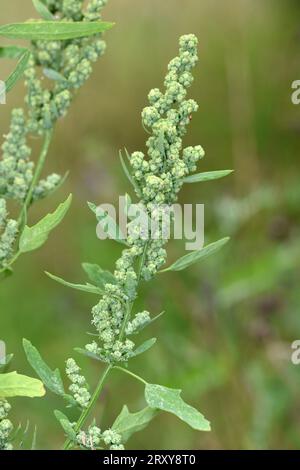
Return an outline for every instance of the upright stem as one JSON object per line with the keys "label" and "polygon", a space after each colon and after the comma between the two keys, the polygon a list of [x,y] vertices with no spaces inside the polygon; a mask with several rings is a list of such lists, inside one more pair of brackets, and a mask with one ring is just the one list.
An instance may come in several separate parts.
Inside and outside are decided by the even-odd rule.
{"label": "upright stem", "polygon": [[[82,413],[76,425],[75,429],[74,429],[76,434],[78,433],[83,425],[87,419],[94,405],[98,399],[103,388],[103,386],[107,377],[109,373],[112,369],[113,367],[112,365],[108,365],[104,371],[99,381],[94,393],[91,398],[90,402],[88,406]],[[67,450],[71,447],[72,443],[71,439],[67,439],[64,445],[63,450]]]}
{"label": "upright stem", "polygon": [[[81,428],[86,421],[90,414],[101,393],[103,386],[108,375],[113,368],[121,370],[126,373],[127,373],[146,384],[144,380],[132,373],[120,367],[109,364],[106,368],[99,381],[94,393],[91,398],[90,402],[88,406],[82,413],[74,429],[76,435],[81,429]],[[120,333],[119,337],[121,341],[124,336],[127,324],[129,320],[134,302],[129,302],[127,305],[127,309]],[[148,240],[145,244],[140,263],[138,273],[137,290],[140,282],[142,269],[144,264],[148,247]],[[69,450],[72,445],[72,439],[67,439],[63,447],[64,450]]]}
{"label": "upright stem", "polygon": [[40,177],[42,170],[44,166],[51,140],[52,139],[53,129],[46,132],[44,142],[38,160],[36,164],[35,171],[22,208],[19,216],[18,223],[20,230],[22,227],[26,222],[27,216],[27,211],[32,201],[32,197],[34,189]]}

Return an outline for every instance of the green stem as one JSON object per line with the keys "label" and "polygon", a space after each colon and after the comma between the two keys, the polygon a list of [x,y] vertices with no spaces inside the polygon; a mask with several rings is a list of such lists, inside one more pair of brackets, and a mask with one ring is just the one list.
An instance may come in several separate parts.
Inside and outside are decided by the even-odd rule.
{"label": "green stem", "polygon": [[2,273],[6,271],[6,270],[10,268],[10,267],[18,258],[21,254],[22,253],[18,250],[10,260],[8,264],[4,265],[6,266],[0,269],[0,273]]}
{"label": "green stem", "polygon": [[[83,426],[90,414],[101,393],[102,390],[106,379],[110,371],[111,371],[113,367],[110,363],[106,368],[101,376],[97,386],[93,395],[92,396],[88,406],[82,413],[78,421],[74,430],[76,434],[80,431],[81,427]],[[63,447],[63,450],[67,450],[73,445],[72,440],[68,439],[67,439]]]}
{"label": "green stem", "polygon": [[123,368],[119,366],[115,366],[112,368],[120,370],[125,373],[133,377],[137,380],[141,382],[145,385],[147,385],[147,382],[139,376],[135,374],[127,369]]}
{"label": "green stem", "polygon": [[[142,378],[131,372],[118,366],[114,366],[111,364],[107,366],[107,367],[101,377],[94,393],[87,408],[83,411],[74,429],[76,434],[81,430],[81,428],[89,416],[92,410],[94,405],[98,399],[103,388],[104,383],[109,373],[113,369],[118,369],[130,375],[141,382],[145,385],[148,383],[142,379]],[[131,313],[134,302],[127,303],[127,310],[122,326],[119,337],[120,340],[122,340],[125,334],[126,326],[130,318]],[[144,264],[148,247],[148,240],[145,244],[139,268],[137,284],[137,290],[140,282],[142,269]],[[73,443],[71,439],[67,439],[63,447],[64,450],[69,450]]]}
{"label": "green stem", "polygon": [[52,139],[53,129],[46,132],[44,142],[38,159],[33,177],[29,188],[23,205],[19,216],[18,221],[20,231],[26,223],[27,215],[27,211],[31,204],[32,200],[32,196],[34,189],[37,184],[44,166],[51,140]]}

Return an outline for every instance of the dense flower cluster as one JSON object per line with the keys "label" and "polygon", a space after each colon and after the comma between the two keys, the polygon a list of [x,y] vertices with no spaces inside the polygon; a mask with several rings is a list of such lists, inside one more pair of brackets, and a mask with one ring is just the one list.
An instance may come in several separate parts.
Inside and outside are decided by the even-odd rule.
{"label": "dense flower cluster", "polygon": [[94,450],[98,448],[101,444],[107,446],[111,450],[124,450],[124,447],[122,443],[122,436],[113,430],[109,429],[103,432],[94,424],[88,427],[87,432],[81,430],[77,435],[77,442],[80,447],[87,449]]}
{"label": "dense flower cluster", "polygon": [[[154,206],[171,205],[176,201],[178,192],[182,186],[184,177],[196,169],[196,162],[205,155],[201,146],[182,148],[182,141],[193,112],[197,111],[198,105],[194,100],[186,99],[187,89],[193,82],[191,71],[197,62],[197,39],[193,34],[180,37],[179,56],[170,62],[165,80],[165,93],[156,88],[149,93],[149,106],[142,111],[143,125],[152,133],[147,142],[147,159],[143,152],[135,152],[129,157],[137,195],[148,212],[152,215]],[[151,239],[150,234],[146,237],[141,233],[130,234],[127,239],[128,248],[123,251],[121,258],[117,261],[114,276],[117,284],[105,284],[105,293],[98,304],[92,310],[92,322],[98,331],[101,347],[95,342],[86,346],[88,351],[98,355],[101,359],[111,363],[126,362],[134,353],[135,344],[126,337],[138,331],[151,320],[148,312],[139,313],[131,320],[132,304],[136,297],[139,279],[150,280],[166,261],[165,238]],[[136,265],[142,259],[138,270]]]}
{"label": "dense flower cluster", "polygon": [[[75,91],[82,86],[89,77],[92,71],[92,65],[105,51],[106,45],[100,34],[91,37],[65,41],[32,41],[32,53],[24,73],[27,92],[25,99],[27,107],[27,113],[22,109],[16,109],[12,111],[10,130],[4,138],[0,160],[0,198],[18,201],[22,206],[28,193],[32,194],[30,202],[44,198],[56,189],[62,181],[62,177],[54,173],[36,183],[35,187],[31,188],[35,169],[34,164],[30,159],[31,151],[27,143],[28,135],[41,136],[52,129],[57,119],[66,115]],[[101,19],[101,11],[108,0],[91,0],[85,5],[83,0],[45,0],[45,5],[57,20],[70,21],[94,21]],[[16,235],[16,228],[17,222],[10,220],[7,225],[0,241],[0,269],[5,267],[5,263],[11,254],[11,247]],[[0,212],[3,207],[3,201],[0,205]],[[46,82],[44,75],[49,78]]]}
{"label": "dense flower cluster", "polygon": [[69,358],[66,363],[66,373],[69,379],[72,383],[69,388],[69,389],[78,405],[82,408],[86,408],[89,404],[91,396],[88,390],[88,385],[86,381],[85,377],[80,374],[80,369],[73,358]]}
{"label": "dense flower cluster", "polygon": [[0,267],[5,267],[9,260],[13,252],[14,243],[18,233],[18,226],[17,221],[8,218],[8,214],[6,206],[6,202],[4,198],[0,198]]}
{"label": "dense flower cluster", "polygon": [[[92,71],[92,65],[105,51],[106,45],[100,34],[87,38],[82,38],[69,41],[33,41],[33,53],[25,74],[28,93],[26,99],[29,109],[29,116],[28,127],[31,132],[42,134],[48,129],[52,127],[58,118],[65,115],[70,105],[74,91],[82,86],[89,77]],[[108,0],[90,0],[85,10],[83,6],[83,0],[65,0],[59,1],[47,0],[46,4],[50,12],[58,19],[65,21],[92,21],[101,19],[101,11]],[[43,67],[45,74],[54,84],[50,90],[43,87],[43,79],[39,74],[37,66]]]}
{"label": "dense flower cluster", "polygon": [[9,438],[11,433],[13,429],[13,426],[11,422],[7,417],[9,412],[11,408],[10,404],[4,399],[0,399],[0,450],[12,450],[12,445],[9,441]]}

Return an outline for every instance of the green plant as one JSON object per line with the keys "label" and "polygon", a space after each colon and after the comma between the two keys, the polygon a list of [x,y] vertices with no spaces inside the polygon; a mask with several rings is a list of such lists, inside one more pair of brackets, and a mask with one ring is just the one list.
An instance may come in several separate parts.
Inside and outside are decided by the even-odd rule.
{"label": "green plant", "polygon": [[[19,59],[17,67],[5,82],[7,93],[24,74],[26,88],[26,109],[13,109],[9,133],[4,138],[0,163],[0,274],[5,275],[9,274],[13,264],[21,254],[37,248],[45,242],[49,233],[62,219],[70,205],[71,196],[52,214],[48,215],[32,228],[27,227],[28,212],[33,203],[48,196],[62,184],[65,178],[55,173],[41,179],[41,175],[52,138],[55,125],[58,119],[66,115],[75,93],[89,77],[92,71],[92,65],[104,52],[106,46],[101,34],[113,25],[101,21],[101,10],[108,0],[90,0],[84,8],[84,0],[33,0],[34,5],[42,20],[0,26],[0,37],[12,39],[24,39],[32,41],[30,49],[14,46],[0,47],[0,58]],[[30,159],[31,153],[29,138],[38,138],[43,140],[40,154],[35,162]],[[9,216],[8,203],[17,202],[18,210],[14,219]]]}
{"label": "green plant", "polygon": [[[10,397],[27,397],[31,398],[36,397],[41,397],[45,395],[45,390],[43,384],[40,380],[22,375],[15,372],[5,372],[13,356],[11,355],[3,359],[0,364],[0,450],[12,450],[13,446],[12,442],[21,436],[21,426],[15,431],[12,423],[9,418],[9,413],[12,407],[6,399]],[[28,432],[25,429],[24,433]]]}
{"label": "green plant", "polygon": [[[86,379],[73,357],[66,361],[66,373],[71,383],[69,388],[70,394],[66,394],[58,371],[53,372],[46,364],[37,350],[28,340],[24,340],[24,348],[29,362],[48,388],[79,409],[79,416],[75,424],[59,410],[54,412],[67,437],[64,449],[76,448],[91,449],[105,448],[122,449],[132,434],[143,429],[161,410],[172,413],[196,430],[210,431],[210,424],[199,411],[184,402],[181,396],[181,391],[148,382],[128,369],[130,359],[149,350],[156,343],[156,338],[152,338],[137,346],[134,338],[143,329],[159,318],[162,314],[152,317],[148,311],[135,312],[135,303],[141,281],[148,281],[166,271],[180,271],[221,248],[229,239],[224,239],[182,257],[166,269],[162,269],[167,257],[165,247],[167,240],[162,231],[157,239],[137,228],[129,229],[125,240],[121,235],[121,231],[103,210],[97,209],[95,205],[89,204],[102,227],[119,242],[127,246],[118,260],[113,274],[94,264],[84,263],[83,267],[91,283],[75,285],[53,275],[49,275],[61,283],[73,288],[100,295],[101,299],[92,310],[92,324],[95,329],[95,340],[81,348],[76,348],[77,352],[106,364],[105,368],[94,391],[91,393]],[[156,88],[149,93],[150,105],[142,111],[142,122],[150,136],[147,141],[148,158],[141,152],[127,153],[128,163],[120,156],[125,173],[133,186],[140,205],[145,208],[148,216],[153,218],[153,209],[159,209],[174,203],[183,184],[225,176],[229,171],[195,175],[191,178],[190,173],[195,172],[197,161],[205,155],[201,146],[182,148],[182,141],[193,112],[197,111],[198,105],[194,100],[186,99],[187,89],[193,82],[192,70],[197,62],[197,39],[193,34],[180,37],[179,56],[170,62],[165,80],[165,94]],[[142,384],[147,407],[132,414],[125,405],[110,429],[101,430],[95,420],[91,421],[94,407],[111,372],[120,371],[127,374]],[[127,196],[127,211],[130,212],[131,198]],[[157,212],[157,220],[160,228],[162,223]]]}

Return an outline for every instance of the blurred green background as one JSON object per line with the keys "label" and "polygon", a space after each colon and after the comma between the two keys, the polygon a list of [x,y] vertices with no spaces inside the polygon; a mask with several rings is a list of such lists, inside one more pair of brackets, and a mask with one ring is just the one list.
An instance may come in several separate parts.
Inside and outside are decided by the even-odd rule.
{"label": "blurred green background", "polygon": [[[235,168],[234,175],[219,181],[186,187],[182,193],[181,202],[205,203],[206,243],[230,234],[230,244],[214,257],[182,273],[170,273],[144,286],[138,305],[155,313],[166,310],[163,318],[145,331],[145,337],[158,336],[159,342],[150,352],[131,361],[131,369],[153,382],[184,389],[184,398],[200,409],[212,423],[212,433],[196,433],[172,416],[161,415],[144,431],[136,435],[129,444],[134,449],[253,449],[300,448],[300,367],[291,363],[291,342],[300,338],[300,314],[299,154],[300,107],[291,103],[291,83],[299,78],[300,36],[300,3],[294,0],[110,0],[103,17],[116,22],[116,27],[106,35],[109,50],[96,66],[92,77],[78,95],[67,118],[58,123],[46,170],[64,173],[69,168],[70,175],[63,188],[46,201],[37,204],[31,215],[32,223],[53,208],[70,192],[74,192],[74,202],[68,216],[41,250],[22,257],[16,266],[15,274],[0,285],[0,336],[15,355],[13,367],[22,373],[33,374],[25,359],[20,340],[25,336],[36,345],[52,367],[62,367],[75,346],[84,346],[90,329],[91,307],[98,301],[93,296],[64,288],[44,276],[46,270],[72,281],[84,281],[81,261],[95,262],[112,270],[121,248],[110,241],[100,242],[95,235],[95,221],[86,204],[87,199],[96,203],[117,201],[118,195],[130,189],[119,165],[118,150],[125,146],[131,151],[143,149],[146,136],[139,119],[150,88],[161,86],[168,61],[176,55],[179,34],[194,32],[199,37],[200,61],[190,95],[201,104],[185,140],[186,145],[202,144],[207,156],[200,164],[200,170]],[[14,399],[12,419],[38,426],[38,447],[59,448],[63,438],[53,414],[55,408],[63,409],[60,400],[48,393],[46,399]],[[133,411],[144,405],[140,384],[116,372],[108,382],[97,411],[97,417],[104,427],[111,424],[125,402]],[[1,23],[22,21],[35,16],[30,0],[11,0],[1,10]],[[1,109],[0,132],[7,132],[11,108],[22,105],[24,89],[21,82]],[[91,383],[95,384],[102,366],[78,356]],[[183,254],[183,242],[170,242],[169,248],[170,261]],[[5,63],[0,72],[5,77],[11,66]]]}

